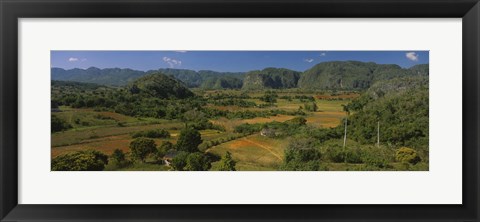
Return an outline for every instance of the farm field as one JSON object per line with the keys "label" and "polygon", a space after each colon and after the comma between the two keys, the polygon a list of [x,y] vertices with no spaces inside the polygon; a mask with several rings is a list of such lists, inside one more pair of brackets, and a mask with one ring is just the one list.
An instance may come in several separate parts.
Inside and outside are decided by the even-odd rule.
{"label": "farm field", "polygon": [[[78,109],[64,106],[52,114],[72,125],[72,129],[52,134],[52,144],[51,157],[54,158],[60,155],[85,150],[96,150],[110,156],[117,148],[128,154],[129,146],[133,139],[132,134],[139,131],[158,129],[166,129],[170,134],[170,138],[157,138],[153,139],[158,146],[167,141],[175,144],[181,129],[184,127],[184,123],[177,120],[169,120],[153,118],[136,118],[109,111],[96,111],[92,109]],[[239,138],[205,149],[206,152],[219,156],[224,155],[227,151],[231,153],[233,158],[237,163],[238,170],[260,170],[276,170],[283,160],[283,153],[288,143],[288,139],[275,139],[262,136],[258,133],[246,136],[242,136],[234,132],[234,128],[242,124],[255,124],[277,122],[283,122],[293,119],[294,115],[279,114],[274,116],[258,117],[247,119],[228,119],[224,117],[209,119],[211,123],[224,127],[226,131],[212,130],[199,130],[204,143],[232,136],[240,136]],[[325,128],[336,127],[346,115],[341,106],[348,103],[352,99],[359,95],[352,93],[350,97],[340,100],[329,100],[328,96],[323,95],[315,101],[320,110],[316,112],[310,112],[305,115],[306,124],[316,127]],[[248,111],[280,110],[295,111],[305,103],[301,101],[288,101],[284,99],[278,99],[276,106],[267,108],[244,108],[236,106],[221,106],[225,110]],[[206,91],[204,97],[215,93],[221,93],[221,91]],[[250,97],[261,97],[261,92],[253,92]],[[263,103],[258,99],[249,99],[257,104]],[[150,167],[151,170],[168,169],[164,167],[160,168]],[[238,94],[242,92],[233,90],[228,93]],[[312,92],[304,96],[316,96]],[[278,95],[292,95],[287,92]],[[131,166],[131,170],[139,169],[137,168]],[[216,161],[211,169],[215,169]]]}
{"label": "farm field", "polygon": [[264,137],[260,135],[251,135],[222,144],[211,148],[207,151],[221,156],[227,151],[231,153],[237,163],[237,170],[248,171],[276,170],[281,164],[284,157],[283,152],[287,145],[287,140],[278,140]]}

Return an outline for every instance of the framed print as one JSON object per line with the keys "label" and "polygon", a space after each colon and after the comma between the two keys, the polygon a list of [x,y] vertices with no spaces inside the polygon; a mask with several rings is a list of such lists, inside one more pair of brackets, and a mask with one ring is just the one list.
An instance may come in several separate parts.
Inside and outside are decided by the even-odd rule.
{"label": "framed print", "polygon": [[1,1],[1,103],[0,122],[1,160],[0,213],[2,221],[30,221],[63,220],[67,221],[126,220],[193,221],[198,220],[241,221],[360,221],[369,220],[402,221],[478,221],[479,195],[478,111],[479,5],[477,1],[420,0],[414,1],[209,1],[91,1],[85,0],[39,1]]}

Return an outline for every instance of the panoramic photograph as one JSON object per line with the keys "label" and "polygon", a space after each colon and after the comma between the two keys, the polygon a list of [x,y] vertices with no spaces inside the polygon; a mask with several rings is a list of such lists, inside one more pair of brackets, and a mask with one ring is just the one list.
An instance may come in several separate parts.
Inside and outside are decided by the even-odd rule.
{"label": "panoramic photograph", "polygon": [[51,51],[51,171],[429,171],[429,51],[191,51],[187,50],[169,51]]}

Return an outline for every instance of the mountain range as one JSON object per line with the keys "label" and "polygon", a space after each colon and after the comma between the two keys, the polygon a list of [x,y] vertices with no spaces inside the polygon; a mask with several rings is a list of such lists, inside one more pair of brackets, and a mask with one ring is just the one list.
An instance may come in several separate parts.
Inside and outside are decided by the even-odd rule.
{"label": "mountain range", "polygon": [[101,69],[93,67],[86,69],[78,69],[78,68],[67,70],[60,68],[51,68],[51,80],[69,81],[100,84],[114,86],[125,86],[144,76],[154,73],[161,73],[174,78],[178,80],[189,88],[218,89],[279,89],[292,88],[315,89],[334,89],[357,90],[367,89],[376,82],[386,80],[402,77],[412,77],[423,76],[428,77],[429,73],[429,68],[428,64],[417,65],[410,68],[403,68],[397,65],[391,64],[378,64],[371,62],[347,61],[336,61],[332,62],[322,62],[303,72],[296,71],[283,68],[266,68],[262,70],[254,70],[246,73],[238,72],[219,72],[207,70],[198,71],[183,69],[162,69],[146,71],[147,72],[129,69],[111,68]]}
{"label": "mountain range", "polygon": [[103,85],[116,86],[124,86],[143,76],[155,73],[162,73],[166,75],[171,76],[183,82],[188,88],[216,88],[240,88],[244,73],[224,72],[218,72],[207,70],[198,71],[182,69],[166,69],[150,70],[145,72],[131,69],[110,68],[100,69],[95,67],[91,67],[87,69],[80,69],[78,68],[67,70],[60,68],[51,68],[51,76],[52,80],[92,83]]}

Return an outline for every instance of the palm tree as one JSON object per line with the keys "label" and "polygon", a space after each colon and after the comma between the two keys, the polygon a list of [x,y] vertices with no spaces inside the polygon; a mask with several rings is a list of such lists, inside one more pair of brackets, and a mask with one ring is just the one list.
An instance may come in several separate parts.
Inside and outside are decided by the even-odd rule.
{"label": "palm tree", "polygon": [[343,146],[345,149],[346,143],[347,133],[348,117],[350,113],[349,109],[347,105],[343,105],[342,103],[343,111],[345,111],[347,115],[345,119],[345,127],[344,138],[344,142]]}
{"label": "palm tree", "polygon": [[344,140],[343,146],[344,152],[344,161],[346,164],[347,160],[347,152],[345,152],[346,146],[347,133],[348,117],[350,113],[349,108],[347,105],[343,105],[342,103],[343,111],[345,111],[347,115],[345,119],[345,123]]}

